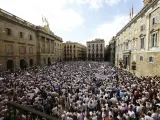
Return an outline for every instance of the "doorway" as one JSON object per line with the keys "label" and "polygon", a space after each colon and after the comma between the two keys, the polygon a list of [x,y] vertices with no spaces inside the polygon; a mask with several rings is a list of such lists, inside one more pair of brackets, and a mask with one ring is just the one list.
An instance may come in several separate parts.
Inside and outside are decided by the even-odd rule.
{"label": "doorway", "polygon": [[25,60],[23,59],[21,59],[20,62],[20,67],[22,70],[27,67],[26,64]]}
{"label": "doorway", "polygon": [[12,60],[8,60],[7,63],[7,70],[10,70],[12,73],[14,70],[14,61]]}
{"label": "doorway", "polygon": [[33,65],[33,59],[30,59],[30,67],[34,66]]}

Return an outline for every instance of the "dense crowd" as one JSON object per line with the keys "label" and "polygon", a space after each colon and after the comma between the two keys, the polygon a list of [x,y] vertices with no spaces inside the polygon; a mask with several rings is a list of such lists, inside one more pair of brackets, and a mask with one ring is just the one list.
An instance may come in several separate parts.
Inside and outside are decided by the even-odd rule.
{"label": "dense crowd", "polygon": [[[37,110],[56,117],[59,117],[63,120],[160,120],[160,77],[157,76],[153,77],[141,77],[139,78],[128,72],[118,68],[114,67],[108,63],[102,62],[84,62],[62,62],[56,63],[50,66],[37,67],[29,68],[25,70],[17,71],[15,73],[5,72],[1,72],[0,89],[0,120],[6,119],[7,106],[5,105],[8,101],[12,101]],[[21,117],[25,120],[25,116]]]}

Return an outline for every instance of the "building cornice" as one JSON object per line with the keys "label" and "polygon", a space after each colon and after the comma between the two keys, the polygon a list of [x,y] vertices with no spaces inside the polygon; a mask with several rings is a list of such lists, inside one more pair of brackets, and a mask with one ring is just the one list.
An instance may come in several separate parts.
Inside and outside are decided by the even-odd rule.
{"label": "building cornice", "polygon": [[154,0],[152,3],[145,5],[141,11],[130,21],[129,22],[129,23],[120,30],[116,35],[117,36],[118,36],[122,33],[129,27],[134,23],[142,16],[153,6],[160,1],[158,0]]}
{"label": "building cornice", "polygon": [[62,38],[59,37],[59,36],[52,34],[54,33],[50,34],[48,33],[43,30],[42,27],[37,26],[31,23],[16,16],[0,8],[0,17],[4,19],[6,19],[10,21],[18,24],[24,26],[22,27],[26,27],[34,31],[43,33],[50,36],[51,37],[53,37],[57,40],[61,42],[63,42]]}
{"label": "building cornice", "polygon": [[160,29],[153,29],[149,32],[151,33],[159,31]]}

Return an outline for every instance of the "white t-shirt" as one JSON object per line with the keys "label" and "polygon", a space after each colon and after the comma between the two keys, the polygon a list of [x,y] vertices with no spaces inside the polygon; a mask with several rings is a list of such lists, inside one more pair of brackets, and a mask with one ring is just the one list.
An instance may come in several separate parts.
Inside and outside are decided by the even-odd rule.
{"label": "white t-shirt", "polygon": [[155,120],[153,118],[147,115],[145,116],[145,120]]}
{"label": "white t-shirt", "polygon": [[93,116],[95,117],[92,117],[92,120],[97,120],[97,116]]}
{"label": "white t-shirt", "polygon": [[135,118],[135,114],[134,111],[130,111],[129,109],[128,113],[130,118]]}

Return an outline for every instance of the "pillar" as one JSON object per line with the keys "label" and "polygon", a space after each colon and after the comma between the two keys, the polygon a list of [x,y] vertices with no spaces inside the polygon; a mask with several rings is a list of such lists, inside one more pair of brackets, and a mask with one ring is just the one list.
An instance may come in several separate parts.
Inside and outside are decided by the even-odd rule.
{"label": "pillar", "polygon": [[146,37],[145,41],[146,47],[145,45],[146,50],[149,50],[149,40],[150,36],[149,38],[150,35],[149,30],[150,32],[149,28],[150,30],[149,25],[149,21],[150,23],[149,19],[149,15],[147,15],[146,18],[147,22],[146,20]]}

